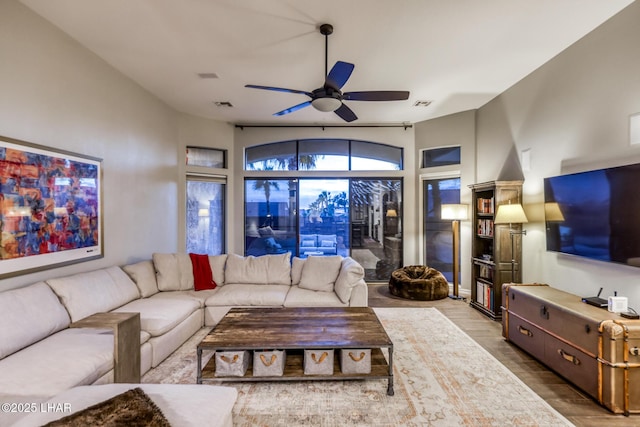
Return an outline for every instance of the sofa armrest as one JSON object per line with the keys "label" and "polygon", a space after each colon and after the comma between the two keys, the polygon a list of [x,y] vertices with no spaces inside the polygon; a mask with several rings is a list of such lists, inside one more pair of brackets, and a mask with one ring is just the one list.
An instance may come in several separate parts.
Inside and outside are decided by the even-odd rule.
{"label": "sofa armrest", "polygon": [[352,289],[351,297],[349,301],[349,307],[368,307],[368,286],[362,278]]}

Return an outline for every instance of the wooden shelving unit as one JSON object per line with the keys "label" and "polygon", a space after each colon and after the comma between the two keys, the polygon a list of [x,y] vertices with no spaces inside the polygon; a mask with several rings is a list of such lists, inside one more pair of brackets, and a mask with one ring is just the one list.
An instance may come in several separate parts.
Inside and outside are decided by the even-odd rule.
{"label": "wooden shelving unit", "polygon": [[[512,281],[511,259],[512,261],[510,228],[509,224],[494,224],[494,218],[499,204],[522,203],[522,181],[493,181],[471,185],[472,195],[473,222],[472,259],[471,306],[477,309],[492,319],[497,320],[501,319],[501,292],[502,284],[512,282],[521,283],[521,270],[520,266],[522,254],[520,237],[516,239],[514,247],[515,273]],[[511,229],[521,231],[521,224],[512,224]]]}

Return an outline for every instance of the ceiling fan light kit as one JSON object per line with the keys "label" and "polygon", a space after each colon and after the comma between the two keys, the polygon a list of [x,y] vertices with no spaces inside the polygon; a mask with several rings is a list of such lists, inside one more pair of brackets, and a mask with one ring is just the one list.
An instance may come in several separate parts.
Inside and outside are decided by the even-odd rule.
{"label": "ceiling fan light kit", "polygon": [[342,103],[339,99],[335,98],[325,97],[327,98],[317,98],[311,101],[312,106],[317,110],[323,112],[331,112],[336,110],[340,107]]}
{"label": "ceiling fan light kit", "polygon": [[357,119],[355,113],[342,101],[390,101],[405,100],[409,98],[409,91],[371,91],[349,92],[342,93],[341,89],[350,77],[354,68],[353,64],[338,60],[328,73],[328,35],[333,34],[333,26],[329,24],[322,24],[319,28],[321,34],[325,36],[325,81],[323,86],[310,92],[299,90],[268,86],[253,85],[249,84],[244,87],[290,93],[303,94],[312,99],[310,100],[275,113],[273,115],[280,116],[288,114],[311,105],[317,110],[323,112],[334,112],[346,122],[351,122]]}

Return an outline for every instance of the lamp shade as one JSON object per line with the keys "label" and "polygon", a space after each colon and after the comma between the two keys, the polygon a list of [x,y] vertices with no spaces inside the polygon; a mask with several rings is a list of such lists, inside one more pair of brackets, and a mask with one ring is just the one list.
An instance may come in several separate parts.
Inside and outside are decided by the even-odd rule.
{"label": "lamp shade", "polygon": [[398,215],[396,210],[394,209],[388,209],[386,213],[386,216],[389,217],[397,217]]}
{"label": "lamp shade", "polygon": [[518,203],[519,204],[511,204],[499,205],[494,221],[495,224],[518,223],[527,223],[528,221],[522,205]]}
{"label": "lamp shade", "polygon": [[468,220],[468,205],[464,204],[442,204],[441,207],[441,219],[446,220]]}
{"label": "lamp shade", "polygon": [[559,204],[554,202],[544,204],[545,216],[545,220],[548,222],[563,222],[565,219],[560,208]]}

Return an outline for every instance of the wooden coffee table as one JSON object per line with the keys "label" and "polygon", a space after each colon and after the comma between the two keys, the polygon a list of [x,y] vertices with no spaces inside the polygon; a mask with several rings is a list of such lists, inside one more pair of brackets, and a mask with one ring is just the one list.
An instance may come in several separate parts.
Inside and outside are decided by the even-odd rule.
{"label": "wooden coffee table", "polygon": [[[233,308],[227,314],[210,332],[197,347],[197,384],[207,381],[288,381],[388,379],[387,395],[393,395],[393,344],[373,310],[367,307],[329,308],[308,308]],[[211,358],[206,366],[202,366],[202,351],[224,351],[263,350],[268,349],[286,350],[286,363],[283,376],[254,377],[250,366],[244,377],[215,377],[215,357]],[[305,375],[303,369],[303,350],[320,349],[364,349],[371,349],[371,372],[364,374],[343,374],[340,370],[338,356],[334,357],[334,373],[330,375]],[[380,349],[388,348],[388,363]]]}

